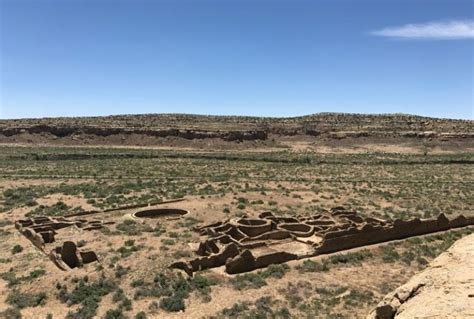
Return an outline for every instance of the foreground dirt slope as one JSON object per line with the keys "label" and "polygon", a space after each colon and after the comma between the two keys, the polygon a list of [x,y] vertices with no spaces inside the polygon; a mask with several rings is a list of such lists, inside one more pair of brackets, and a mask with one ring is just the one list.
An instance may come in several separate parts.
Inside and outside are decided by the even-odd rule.
{"label": "foreground dirt slope", "polygon": [[430,266],[420,273],[416,275],[405,284],[387,295],[377,306],[368,317],[372,319],[397,318],[445,318],[449,317],[470,318],[474,316],[474,235],[469,235],[459,240],[449,249],[431,262]]}
{"label": "foreground dirt slope", "polygon": [[281,118],[163,114],[125,115],[98,117],[56,118],[0,120],[0,143],[31,143],[75,145],[87,144],[94,145],[179,146],[198,148],[219,146],[235,149],[237,143],[245,143],[239,148],[252,148],[256,146],[269,147],[291,147],[297,141],[308,143],[321,143],[339,147],[345,144],[364,143],[381,143],[399,145],[405,142],[421,144],[427,146],[431,144],[460,149],[473,147],[474,122],[469,120],[441,119],[400,114],[386,115],[373,115],[326,113],[320,113],[301,117]]}

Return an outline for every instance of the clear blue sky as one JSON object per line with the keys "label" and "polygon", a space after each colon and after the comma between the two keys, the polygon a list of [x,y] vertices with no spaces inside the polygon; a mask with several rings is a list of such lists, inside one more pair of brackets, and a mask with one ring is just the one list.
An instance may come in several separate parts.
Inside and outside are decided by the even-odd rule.
{"label": "clear blue sky", "polygon": [[323,112],[386,113],[408,113],[441,117],[473,119],[473,0],[450,0],[442,1],[400,0],[346,1],[338,0],[316,1],[225,1],[159,1],[1,0],[1,81],[0,118],[96,115],[142,113],[178,113],[289,116]]}

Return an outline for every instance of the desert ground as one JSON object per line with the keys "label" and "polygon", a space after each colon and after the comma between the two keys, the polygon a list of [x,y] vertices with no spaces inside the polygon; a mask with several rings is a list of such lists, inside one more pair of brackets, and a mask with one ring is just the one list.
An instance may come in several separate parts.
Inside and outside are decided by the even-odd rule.
{"label": "desert ground", "polygon": [[[474,227],[466,225],[399,239],[389,240],[278,263],[230,275],[223,265],[193,271],[192,275],[169,266],[178,261],[188,261],[198,257],[196,248],[211,235],[198,231],[204,226],[230,220],[256,219],[264,212],[290,219],[330,212],[336,208],[355,213],[362,218],[386,221],[435,220],[441,214],[451,221],[462,215],[468,219],[474,218],[474,155],[473,122],[412,117],[373,117],[324,115],[314,118],[275,120],[239,118],[124,117],[112,121],[91,118],[0,121],[0,290],[0,314],[6,318],[364,318],[386,294],[405,283],[457,240],[473,232]],[[48,231],[55,240],[44,238],[38,242],[26,233],[28,221],[44,219],[64,224],[57,229]],[[60,260],[64,242],[73,242],[78,252],[94,252],[97,258],[73,266]],[[181,209],[187,214],[142,219],[133,214],[144,209]]]}

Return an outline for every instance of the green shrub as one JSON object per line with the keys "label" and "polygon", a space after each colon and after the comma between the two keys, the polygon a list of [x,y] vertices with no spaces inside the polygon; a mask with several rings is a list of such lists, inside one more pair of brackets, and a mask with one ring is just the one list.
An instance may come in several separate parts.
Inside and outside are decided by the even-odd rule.
{"label": "green shrub", "polygon": [[177,224],[181,227],[185,227],[187,228],[189,227],[199,223],[202,222],[202,221],[193,217],[185,217],[184,221],[183,221]]}
{"label": "green shrub", "polygon": [[221,312],[222,316],[228,318],[253,318],[257,319],[264,318],[270,318],[287,319],[291,318],[291,312],[286,308],[278,308],[274,311],[275,303],[271,297],[266,296],[260,298],[256,300],[253,304],[249,302],[243,302],[235,303],[232,307],[228,308],[224,308]]}
{"label": "green shrub", "polygon": [[172,239],[168,238],[167,239],[163,239],[162,242],[163,245],[174,245],[175,243],[176,242]]}
{"label": "green shrub", "polygon": [[193,290],[197,290],[201,296],[204,302],[208,302],[211,301],[211,296],[210,294],[211,290],[211,286],[218,284],[218,280],[214,278],[207,277],[200,275],[196,275],[192,278],[191,282],[191,286]]}
{"label": "green shrub", "polygon": [[124,267],[120,265],[117,265],[115,272],[115,276],[118,278],[120,278],[127,274],[130,269],[129,267]]}
{"label": "green shrub", "polygon": [[345,295],[343,298],[347,305],[354,307],[361,306],[359,305],[365,304],[369,304],[373,303],[374,299],[373,301],[374,296],[372,292],[370,291],[362,291],[351,289],[349,294]]}
{"label": "green shrub", "polygon": [[134,246],[135,241],[130,239],[130,240],[125,241],[124,245],[128,247],[133,246]]}
{"label": "green shrub", "polygon": [[135,319],[147,319],[146,313],[142,311],[140,312],[135,315]]}
{"label": "green shrub", "polygon": [[[178,310],[169,310],[172,309],[177,309],[184,305],[184,299],[188,297],[192,288],[188,281],[180,274],[176,276],[159,273],[155,277],[152,283],[146,283],[136,290],[134,299],[138,299],[141,297],[162,297],[167,300],[160,302],[160,307],[168,311],[180,311]],[[178,300],[183,298],[182,302]]]}
{"label": "green shrub", "polygon": [[255,289],[260,288],[268,284],[266,282],[263,277],[256,273],[247,273],[242,275],[238,275],[231,279],[230,281],[234,289],[238,290],[242,290],[250,288],[254,288]]}
{"label": "green shrub", "polygon": [[36,208],[25,215],[28,217],[40,216],[62,216],[72,208],[61,201],[58,201],[57,203],[51,206],[45,206],[41,205]]}
{"label": "green shrub", "polygon": [[373,254],[369,251],[365,249],[357,252],[348,253],[344,254],[337,254],[329,257],[329,261],[333,264],[359,264],[364,260],[373,256]]}
{"label": "green shrub", "polygon": [[120,308],[122,308],[126,310],[127,311],[133,310],[132,309],[132,302],[129,298],[125,297],[122,301],[121,306],[120,304]]}
{"label": "green shrub", "polygon": [[314,272],[327,271],[329,270],[327,263],[325,261],[321,262],[317,262],[312,260],[307,259],[309,260],[304,260],[302,264],[298,265],[296,268],[300,273],[310,272]]}
{"label": "green shrub", "polygon": [[9,308],[8,308],[2,312],[0,312],[0,317],[10,319],[22,319],[21,311],[17,308],[13,307]]}
{"label": "green shrub", "polygon": [[290,269],[288,265],[286,264],[270,264],[264,271],[260,272],[260,274],[263,278],[267,278],[271,277],[276,278],[282,278]]}
{"label": "green shrub", "polygon": [[128,311],[132,309],[132,304],[131,300],[127,298],[127,297],[124,293],[123,289],[120,288],[116,290],[116,291],[114,294],[112,299],[114,303],[119,303],[118,309],[123,310],[124,308],[127,312]]}
{"label": "green shrub", "polygon": [[133,244],[130,246],[131,245],[126,245],[119,248],[117,251],[123,259],[124,258],[131,256],[134,252],[138,251],[141,247],[135,246]]}
{"label": "green shrub", "polygon": [[123,313],[122,309],[118,308],[120,309],[111,309],[107,311],[104,317],[104,319],[123,319],[127,318]]}
{"label": "green shrub", "polygon": [[1,274],[0,277],[8,283],[8,287],[12,287],[12,286],[16,285],[21,282],[21,278],[16,277],[16,273],[12,269],[9,271]]}
{"label": "green shrub", "polygon": [[197,274],[191,279],[184,278],[181,273],[173,274],[157,273],[152,283],[147,283],[142,280],[139,280],[132,282],[132,286],[137,287],[134,298],[138,299],[142,297],[150,297],[161,298],[159,303],[157,306],[167,311],[179,311],[184,310],[185,304],[185,299],[188,298],[192,291],[197,291],[203,299],[206,302],[211,300],[210,291],[211,293],[211,286],[215,285],[218,283],[216,279]]}
{"label": "green shrub", "polygon": [[252,317],[256,317],[257,318],[262,317],[266,317],[266,314],[271,314],[272,312],[272,307],[273,301],[271,297],[267,296],[259,298],[255,302],[255,306],[256,308],[253,312]]}
{"label": "green shrub", "polygon": [[30,281],[44,275],[45,274],[45,270],[41,269],[36,269],[30,272],[31,273],[27,276],[16,277],[16,273],[11,269],[10,271],[0,274],[0,278],[8,282],[8,287],[11,287],[25,281]]}
{"label": "green shrub", "polygon": [[35,198],[40,196],[30,187],[20,187],[13,189],[8,189],[3,192],[4,202],[5,209],[9,209],[23,204],[27,205],[31,205],[35,202]]}
{"label": "green shrub", "polygon": [[224,308],[222,311],[222,314],[227,317],[232,318],[236,318],[243,314],[243,313],[250,308],[248,306],[249,304],[245,302],[238,302],[240,303],[235,303],[232,307],[228,308]]}
{"label": "green shrub", "polygon": [[396,261],[400,259],[400,256],[393,246],[389,245],[382,247],[382,258],[384,262],[391,263]]}
{"label": "green shrub", "polygon": [[38,278],[39,277],[43,276],[46,272],[44,269],[34,269],[36,270],[31,271],[28,277],[29,280]]}
{"label": "green shrub", "polygon": [[23,293],[17,290],[13,290],[12,292],[8,294],[6,301],[7,303],[12,305],[20,309],[28,307],[35,307],[40,305],[44,305],[47,299],[47,295],[44,292],[36,294],[32,293]]}
{"label": "green shrub", "polygon": [[77,304],[81,305],[75,313],[72,312],[68,314],[67,318],[85,318],[83,319],[93,318],[96,314],[99,302],[101,301],[102,297],[110,293],[117,288],[116,287],[115,283],[102,278],[98,282],[92,283],[86,283],[82,278],[78,283],[72,292],[68,293],[64,285],[60,294],[60,301],[67,302],[72,305]]}
{"label": "green shrub", "polygon": [[410,265],[411,263],[415,258],[415,253],[411,250],[406,250],[408,251],[404,251],[401,256],[401,259],[405,264]]}
{"label": "green shrub", "polygon": [[217,279],[208,277],[201,275],[198,274],[193,277],[191,281],[193,287],[199,290],[199,289],[203,289],[217,284],[218,282],[218,280]]}
{"label": "green shrub", "polygon": [[184,311],[185,309],[185,305],[183,297],[178,294],[177,296],[176,294],[169,297],[165,297],[161,299],[159,304],[160,308],[161,308],[167,311],[172,312]]}
{"label": "green shrub", "polygon": [[142,231],[140,224],[133,220],[124,220],[124,221],[116,226],[116,229],[124,233],[129,236],[133,236],[140,235]]}
{"label": "green shrub", "polygon": [[23,251],[23,247],[21,245],[17,244],[12,248],[12,251],[11,249],[12,254],[16,254],[21,252]]}

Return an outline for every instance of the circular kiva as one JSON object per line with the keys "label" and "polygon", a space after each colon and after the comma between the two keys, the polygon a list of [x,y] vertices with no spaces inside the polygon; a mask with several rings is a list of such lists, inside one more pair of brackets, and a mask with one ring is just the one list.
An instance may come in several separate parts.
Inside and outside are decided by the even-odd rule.
{"label": "circular kiva", "polygon": [[134,218],[141,219],[177,219],[189,213],[189,211],[183,209],[169,208],[148,208],[137,211],[130,215]]}
{"label": "circular kiva", "polygon": [[232,220],[232,224],[238,228],[243,233],[250,237],[255,237],[265,233],[271,231],[273,227],[271,220],[260,219],[244,218]]}
{"label": "circular kiva", "polygon": [[278,228],[289,231],[292,235],[299,237],[307,237],[312,236],[314,232],[314,228],[311,226],[306,224],[300,223],[281,223],[283,224],[278,224]]}

